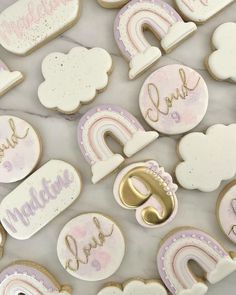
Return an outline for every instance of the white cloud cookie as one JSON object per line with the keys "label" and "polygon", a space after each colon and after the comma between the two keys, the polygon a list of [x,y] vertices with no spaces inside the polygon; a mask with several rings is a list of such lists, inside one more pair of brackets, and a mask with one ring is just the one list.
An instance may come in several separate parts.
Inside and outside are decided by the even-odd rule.
{"label": "white cloud cookie", "polygon": [[213,45],[216,49],[213,53],[209,56],[208,63],[209,70],[213,77],[219,80],[230,80],[236,83],[236,23],[230,22],[232,23],[226,23],[219,26],[216,30],[213,35],[212,41]]}
{"label": "white cloud cookie", "polygon": [[204,192],[214,191],[220,185],[221,181],[230,179],[236,174],[236,156],[235,151],[232,147],[236,146],[236,123],[228,126],[218,124],[209,128],[205,134],[199,132],[191,133],[183,137],[179,145],[179,153],[183,160],[183,162],[178,165],[176,169],[176,176],[178,181],[181,186],[187,189],[197,189]]}
{"label": "white cloud cookie", "polygon": [[166,289],[157,281],[149,281],[145,282],[141,280],[132,280],[130,281],[124,285],[124,287],[116,285],[112,286],[112,285],[106,287],[99,292],[98,295],[145,295],[167,295]]}
{"label": "white cloud cookie", "polygon": [[42,64],[42,71],[45,81],[39,86],[38,93],[40,102],[47,108],[57,110],[64,113],[75,113],[82,103],[88,103],[95,98],[97,91],[103,90],[108,85],[108,74],[111,70],[112,66],[112,60],[110,55],[104,49],[98,48],[93,48],[89,50],[83,47],[75,47],[68,54],[56,53],[49,54],[44,60]]}

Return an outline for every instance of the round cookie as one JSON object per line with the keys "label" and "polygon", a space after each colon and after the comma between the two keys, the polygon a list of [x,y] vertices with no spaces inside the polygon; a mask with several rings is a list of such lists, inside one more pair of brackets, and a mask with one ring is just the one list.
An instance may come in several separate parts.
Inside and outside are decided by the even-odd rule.
{"label": "round cookie", "polygon": [[12,116],[0,116],[0,183],[10,183],[18,181],[24,178],[33,171],[37,164],[40,158],[41,152],[41,145],[40,140],[38,135],[31,125],[25,121],[19,118]]}
{"label": "round cookie", "polygon": [[57,250],[58,257],[63,267],[73,276],[79,279],[87,281],[99,281],[107,278],[117,271],[123,259],[125,252],[125,243],[124,238],[118,226],[110,219],[98,213],[85,213],[73,219],[65,225],[60,234],[58,239]]}
{"label": "round cookie", "polygon": [[199,73],[188,67],[177,64],[172,65],[168,65],[157,70],[148,77],[142,86],[139,97],[139,104],[141,112],[144,118],[149,125],[156,130],[162,133],[171,135],[184,133],[192,129],[198,125],[206,114],[208,103],[208,89],[206,83]]}
{"label": "round cookie", "polygon": [[224,188],[219,197],[217,203],[217,217],[221,228],[226,235],[232,242],[236,244],[236,180],[234,180]]}

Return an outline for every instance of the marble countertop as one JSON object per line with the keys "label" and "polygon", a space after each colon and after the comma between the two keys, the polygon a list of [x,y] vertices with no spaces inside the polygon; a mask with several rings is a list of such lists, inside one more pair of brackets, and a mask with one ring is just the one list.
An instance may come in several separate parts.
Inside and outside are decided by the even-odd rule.
{"label": "marble countertop", "polygon": [[[205,230],[214,236],[225,245],[226,249],[236,250],[236,246],[226,239],[218,226],[215,214],[215,206],[218,195],[225,183],[218,190],[211,193],[205,193],[178,189],[179,209],[177,218],[170,224],[160,229],[150,230],[145,229],[137,224],[134,213],[124,209],[117,205],[112,193],[112,188],[115,174],[96,185],[91,184],[91,174],[90,169],[81,154],[76,140],[76,127],[79,119],[86,110],[99,103],[118,103],[136,115],[144,125],[146,129],[150,129],[144,122],[141,116],[138,105],[138,98],[140,87],[147,76],[158,67],[169,64],[178,63],[192,67],[204,77],[209,87],[210,97],[209,109],[204,119],[196,130],[204,131],[209,126],[216,123],[223,123],[228,124],[236,121],[236,84],[214,81],[206,70],[204,64],[204,60],[211,51],[210,40],[213,32],[219,24],[229,21],[235,21],[236,2],[205,24],[198,27],[197,33],[172,52],[165,56],[148,71],[139,78],[133,81],[128,80],[128,68],[127,64],[120,54],[113,37],[113,22],[117,11],[102,9],[95,0],[84,0],[81,17],[78,23],[71,29],[53,41],[26,57],[17,57],[0,48],[1,59],[13,70],[19,70],[23,72],[26,78],[24,82],[1,98],[0,103],[0,114],[7,114],[16,115],[31,122],[41,134],[43,147],[42,164],[52,158],[66,160],[81,170],[84,185],[83,192],[79,200],[42,230],[28,241],[18,241],[9,237],[6,244],[4,257],[0,262],[0,268],[15,260],[22,259],[33,260],[45,266],[63,283],[71,284],[74,289],[74,294],[95,295],[104,283],[112,281],[121,282],[131,277],[142,277],[148,279],[158,277],[156,262],[157,247],[162,237],[175,227],[189,225]],[[113,56],[114,70],[110,78],[110,82],[106,91],[98,95],[95,101],[90,105],[83,107],[78,114],[71,116],[64,115],[45,109],[40,103],[37,97],[37,88],[43,80],[40,69],[42,59],[49,53],[55,51],[68,52],[73,46],[79,46],[104,48]],[[125,258],[118,272],[110,278],[103,282],[90,283],[77,280],[72,277],[63,270],[57,258],[56,249],[57,237],[64,224],[74,217],[81,213],[95,211],[112,216],[120,226],[125,236],[127,248]],[[179,137],[173,137],[161,136],[158,140],[126,163],[152,158],[157,160],[167,171],[173,174],[174,168],[178,161],[176,147]],[[208,295],[235,294],[235,288],[236,272],[218,284],[210,286]],[[17,184],[11,185],[0,185],[0,194],[1,198],[8,194]],[[0,11],[15,1],[13,0],[0,0]],[[148,38],[154,44],[158,43],[151,35],[147,34]],[[168,4],[174,1],[168,0]],[[118,146],[113,147],[119,150]]]}

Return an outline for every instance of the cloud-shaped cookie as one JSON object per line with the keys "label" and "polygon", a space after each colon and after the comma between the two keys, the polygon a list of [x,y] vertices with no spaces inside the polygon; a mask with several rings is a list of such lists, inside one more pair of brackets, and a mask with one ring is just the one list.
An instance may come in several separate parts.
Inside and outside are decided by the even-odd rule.
{"label": "cloud-shaped cookie", "polygon": [[197,189],[204,192],[214,191],[220,185],[221,181],[232,178],[236,172],[236,155],[234,147],[236,146],[236,123],[228,126],[218,124],[211,127],[207,130],[206,134],[197,132],[188,134],[181,139],[179,146],[179,153],[183,160],[183,162],[178,165],[176,169],[176,176],[178,181],[181,186],[187,189]]}
{"label": "cloud-shaped cookie", "polygon": [[167,295],[167,292],[165,288],[160,283],[160,282],[152,280],[153,281],[147,281],[145,282],[141,280],[132,280],[128,282],[123,286],[121,285],[111,285],[106,287],[99,292],[98,295],[145,295]]}
{"label": "cloud-shaped cookie", "polygon": [[112,60],[110,55],[104,49],[98,48],[94,48],[89,50],[83,47],[75,47],[67,55],[62,53],[52,53],[45,58],[42,64],[42,72],[45,80],[39,87],[38,92],[39,100],[46,108],[55,109],[64,113],[72,113],[76,112],[82,103],[88,103],[95,98],[97,92],[102,90],[108,85],[108,74],[111,70],[112,66]]}
{"label": "cloud-shaped cookie", "polygon": [[213,45],[216,49],[209,57],[208,61],[208,65],[210,72],[214,78],[221,80],[230,80],[236,83],[236,23],[230,22],[232,23],[226,23],[219,26],[216,30],[213,35],[212,41]]}

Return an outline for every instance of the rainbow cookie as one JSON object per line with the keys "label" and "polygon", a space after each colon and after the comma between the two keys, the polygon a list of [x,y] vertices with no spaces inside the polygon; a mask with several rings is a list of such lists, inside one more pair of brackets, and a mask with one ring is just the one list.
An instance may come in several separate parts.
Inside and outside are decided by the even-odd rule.
{"label": "rainbow cookie", "polygon": [[117,105],[106,105],[100,105],[87,112],[80,120],[78,128],[78,142],[81,150],[86,160],[90,163],[92,171],[92,182],[96,183],[116,169],[124,162],[124,158],[119,154],[114,154],[110,149],[106,143],[105,138],[108,134],[116,138],[123,146],[123,151],[126,156],[130,157],[158,138],[158,133],[153,131],[145,131],[144,129],[134,116],[124,109],[118,106]]}
{"label": "rainbow cookie", "polygon": [[161,278],[166,286],[173,295],[202,295],[206,294],[208,287],[202,279],[194,275],[189,262],[194,261],[205,271],[206,275],[205,279],[210,283],[214,284],[222,280],[227,276],[236,270],[236,255],[233,253],[229,253],[216,241],[209,235],[197,229],[192,228],[184,228],[176,229],[165,237],[159,249],[157,257],[157,262],[158,268]]}
{"label": "rainbow cookie", "polygon": [[0,183],[12,183],[20,180],[24,178],[28,175],[34,170],[37,165],[41,155],[41,142],[39,136],[32,126],[27,122],[17,117],[4,115],[5,116],[0,116]]}
{"label": "rainbow cookie", "polygon": [[130,0],[98,0],[98,3],[105,8],[117,8],[121,7],[129,1]]}
{"label": "rainbow cookie", "polygon": [[157,70],[148,77],[142,86],[139,97],[139,104],[143,117],[150,126],[159,132],[172,135],[186,132],[197,126],[203,118],[206,112],[208,105],[208,88],[202,76],[192,69],[182,65],[174,64],[172,65],[168,65]]}
{"label": "rainbow cookie", "polygon": [[233,0],[175,0],[176,3],[181,13],[189,20],[191,20],[198,23],[202,23],[206,21],[212,17],[223,9],[228,5],[233,2],[235,1]]}
{"label": "rainbow cookie", "polygon": [[4,250],[4,246],[6,241],[7,236],[5,231],[1,224],[0,225],[0,259],[2,258]]}
{"label": "rainbow cookie", "polygon": [[18,71],[11,72],[3,61],[0,60],[0,96],[4,95],[4,94],[17,85],[21,82],[23,81],[23,75]]}
{"label": "rainbow cookie", "polygon": [[123,207],[127,209],[136,209],[136,218],[140,225],[150,228],[154,228],[163,226],[173,220],[177,212],[178,206],[178,201],[176,195],[177,186],[173,182],[172,177],[161,168],[156,161],[150,159],[149,161],[132,164],[123,169],[117,176],[113,188],[113,193],[117,202]]}
{"label": "rainbow cookie", "polygon": [[216,208],[216,212],[219,223],[222,230],[225,234],[232,242],[236,244],[236,181],[234,180],[225,187],[221,193],[218,199]]}
{"label": "rainbow cookie", "polygon": [[87,213],[78,216],[66,224],[59,235],[57,247],[57,252],[60,262],[67,272],[76,278],[87,281],[97,281],[105,279],[115,273],[120,266],[125,253],[125,243],[123,235],[118,226],[110,218],[98,213]]}
{"label": "rainbow cookie", "polygon": [[124,7],[120,11],[115,21],[114,27],[114,31],[116,42],[122,53],[129,62],[130,69],[129,74],[130,79],[133,79],[144,71],[160,58],[162,54],[159,48],[150,45],[145,38],[143,30],[146,28],[152,31],[161,41],[161,45],[165,52],[169,52],[197,29],[196,25],[193,22],[185,23],[177,12],[165,2],[161,0],[132,0]]}
{"label": "rainbow cookie", "polygon": [[16,294],[23,295],[72,295],[72,289],[68,286],[61,286],[51,274],[42,266],[30,261],[16,261],[1,271],[0,276],[0,295],[11,295]]}
{"label": "rainbow cookie", "polygon": [[34,0],[19,0],[0,13],[0,44],[7,50],[18,55],[25,55],[31,53],[33,50],[61,34],[68,29],[74,24],[76,23],[79,17],[80,5],[80,0]]}

